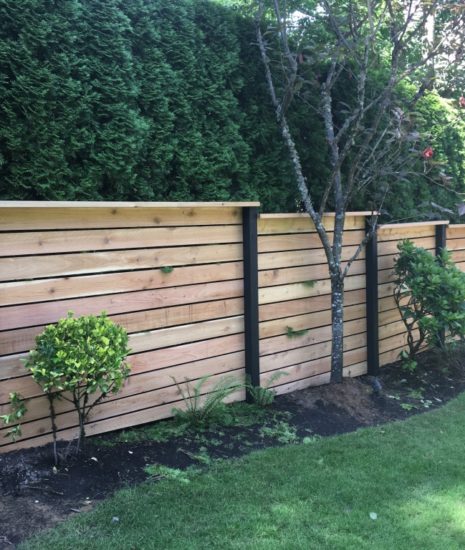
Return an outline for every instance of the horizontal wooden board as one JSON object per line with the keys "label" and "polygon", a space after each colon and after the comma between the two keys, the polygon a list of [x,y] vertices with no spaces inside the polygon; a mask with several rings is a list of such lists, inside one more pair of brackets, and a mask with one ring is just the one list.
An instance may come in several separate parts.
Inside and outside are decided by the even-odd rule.
{"label": "horizontal wooden board", "polygon": [[[403,346],[407,347],[407,332],[402,332],[404,333],[399,334],[380,340],[379,345],[379,350],[380,354]],[[415,340],[418,336],[418,332],[416,329],[413,333]]]}
{"label": "horizontal wooden board", "polygon": [[449,225],[447,228],[447,240],[452,239],[465,239],[465,225],[459,224],[461,225]]}
{"label": "horizontal wooden board", "polygon": [[[130,413],[134,411],[168,403],[175,403],[181,399],[180,391],[177,386],[172,385],[160,390],[149,391],[142,394],[130,395],[110,401],[106,400],[95,406],[91,414],[91,421],[94,423],[114,416],[118,416]],[[41,434],[50,431],[50,419],[45,417],[35,421],[22,423],[23,438],[33,437]],[[57,415],[56,420],[58,429],[63,429],[76,426],[77,421],[75,411],[70,411]],[[202,387],[201,394],[205,394],[212,390],[215,384],[229,374],[229,373],[210,376]],[[8,428],[0,429],[0,442],[8,429]],[[244,376],[241,370],[237,375],[238,381],[243,381]],[[48,416],[46,407],[43,413]]]}
{"label": "horizontal wooden board", "polygon": [[[106,403],[132,395],[137,395],[171,386],[176,382],[184,386],[186,380],[193,381],[203,377],[216,375],[234,371],[234,375],[243,378],[244,372],[238,372],[244,369],[244,352],[237,352],[217,357],[207,358],[200,361],[187,363],[163,369],[156,369],[133,375],[128,378],[120,393],[108,396]],[[28,400],[27,413],[23,422],[28,422],[46,417],[48,413],[48,401],[38,385],[29,376],[22,380],[22,396]],[[73,405],[63,399],[56,402],[56,410],[57,414],[73,410]],[[8,392],[0,387],[0,405],[8,404]],[[15,391],[14,383],[18,380],[4,382],[5,386],[10,386],[10,391]]]}
{"label": "horizontal wooden board", "polygon": [[[398,253],[398,245],[400,241],[387,241],[378,243],[378,256],[394,254]],[[414,246],[421,247],[427,249],[435,249],[435,237],[434,236],[430,237],[426,237],[414,238],[409,239],[416,245]]]}
{"label": "horizontal wooden board", "polygon": [[0,281],[27,280],[38,278],[55,277],[128,270],[150,269],[176,266],[204,264],[242,260],[242,244],[233,244],[215,245],[206,245],[174,248],[146,249],[73,254],[50,255],[36,256],[32,259],[28,257],[18,257],[0,258]]}
{"label": "horizontal wooden board", "polygon": [[424,225],[400,228],[396,226],[381,226],[378,230],[378,242],[391,241],[401,241],[407,239],[426,237],[435,237],[435,226],[429,225]]}
{"label": "horizontal wooden board", "polygon": [[164,273],[161,269],[69,277],[0,283],[0,306],[24,303],[35,303],[44,301],[68,299],[73,298],[161,288],[238,279],[243,279],[243,262],[227,262],[215,264],[201,265],[175,268],[171,273]]}
{"label": "horizontal wooden board", "polygon": [[[110,417],[104,420],[89,423],[86,427],[86,433],[89,437],[118,429],[128,428],[133,426],[164,419],[172,416],[173,407],[181,409],[185,408],[185,404],[182,400],[177,402],[149,407],[120,416]],[[51,433],[45,433],[32,438],[27,439],[23,438],[15,443],[0,444],[0,453],[9,451],[16,449],[28,448],[34,446],[44,445],[52,440]],[[63,429],[58,432],[58,441],[75,439],[78,434],[78,429],[76,425],[75,427]],[[227,403],[244,400],[245,396],[245,391],[241,390],[232,394],[225,399]]]}
{"label": "horizontal wooden board", "polygon": [[169,307],[177,305],[219,300],[241,297],[243,293],[243,280],[233,280],[223,282],[202,284],[118,294],[30,304],[15,306],[7,306],[1,309],[0,322],[0,330],[6,330],[53,323],[66,315],[68,311],[73,311],[76,316],[81,315],[98,314],[102,311],[106,311],[110,315],[150,309]]}
{"label": "horizontal wooden board", "polygon": [[[113,321],[122,326],[130,333],[145,331],[214,319],[239,315],[243,314],[243,298],[234,298],[233,299],[184,305],[152,310],[148,310],[125,314],[110,316]],[[14,354],[30,350],[34,345],[36,336],[44,329],[46,325],[40,325],[34,327],[0,332],[0,355]]]}
{"label": "horizontal wooden board", "polygon": [[[316,313],[320,311],[326,310],[331,308],[331,298],[329,294],[293,300],[259,305],[259,320],[264,321],[312,312]],[[366,296],[365,289],[349,291],[344,292],[344,302],[346,307],[365,303]]]}
{"label": "horizontal wooden board", "polygon": [[[304,215],[296,217],[291,216],[277,217],[261,217],[258,221],[258,235],[295,233],[310,232],[315,231],[314,225],[309,216]],[[345,230],[360,229],[364,229],[366,216],[347,216],[344,225]],[[324,216],[323,221],[324,226],[328,231],[332,231],[334,227],[334,216]]]}
{"label": "horizontal wooden board", "polygon": [[[260,323],[259,332],[261,338],[265,338],[282,334],[286,334],[287,330],[289,326],[296,330],[308,329],[327,325],[331,323],[331,310],[320,311],[318,315],[313,312],[301,315],[293,316],[264,322]],[[364,303],[359,305],[345,307],[344,312],[344,319],[347,321],[355,319],[365,319],[366,311],[366,307]]]}
{"label": "horizontal wooden board", "polygon": [[148,248],[172,247],[217,243],[225,243],[242,242],[242,225],[224,225],[218,226],[169,227],[82,230],[78,231],[50,231],[3,233],[0,243],[0,256],[35,255],[89,251]]}
{"label": "horizontal wooden board", "polygon": [[[324,357],[330,357],[331,353],[331,340],[311,345],[282,351],[260,357],[260,369],[261,373],[279,370],[285,370],[288,366],[318,360]],[[344,351],[344,364],[349,365],[366,359],[366,345],[359,347],[355,347],[349,350]],[[352,343],[356,344],[357,336],[351,337]]]}
{"label": "horizontal wooden board", "polygon": [[[277,385],[274,389],[278,395],[304,389],[308,387],[317,386],[327,384],[330,382],[330,373],[329,372],[314,376],[286,384]],[[343,369],[343,377],[352,377],[359,376],[367,372],[367,365],[365,361],[359,364],[348,367]]]}
{"label": "horizontal wooden board", "polygon": [[[332,335],[331,326],[327,326],[314,329],[310,329],[306,334],[294,337],[282,336],[278,336],[260,340],[260,355],[263,356],[283,351],[332,340]],[[344,326],[344,350],[354,349],[365,346],[366,342],[366,323],[359,320],[347,321]],[[352,338],[355,334],[358,338]]]}
{"label": "horizontal wooden board", "polygon": [[[264,304],[310,297],[331,293],[331,282],[328,280],[316,281],[313,286],[309,286],[303,283],[297,283],[271,287],[267,287],[259,289],[259,304]],[[361,289],[365,288],[365,275],[356,275],[345,278],[345,289],[348,291]]]}
{"label": "horizontal wooden board", "polygon": [[[271,355],[262,357],[260,361],[260,368],[262,375],[270,376],[275,372],[279,370],[285,371],[290,367],[301,364],[315,363],[324,360],[330,360],[331,348],[331,342],[325,342],[310,346],[288,350]],[[366,347],[349,350],[344,352],[343,357],[344,366],[348,366],[366,360]]]}
{"label": "horizontal wooden board", "polygon": [[405,334],[406,330],[405,326],[402,320],[398,320],[398,321],[387,324],[379,325],[379,337],[380,341],[386,338],[400,334]]}
{"label": "horizontal wooden board", "polygon": [[[329,274],[328,268],[326,264],[320,264],[316,265],[288,268],[280,268],[262,271],[259,272],[259,287],[273,286],[308,281],[315,281],[328,278]],[[364,260],[358,260],[352,263],[349,273],[351,275],[359,275],[365,273],[365,264]]]}
{"label": "horizontal wooden board", "polygon": [[[326,255],[322,249],[313,249],[309,250],[304,250],[263,253],[258,255],[258,264],[259,270],[264,270],[302,266],[306,265],[327,264]],[[343,248],[341,256],[345,267],[345,262],[349,261],[357,250],[357,246],[347,246]],[[365,256],[365,252],[363,249],[357,259],[363,259]]]}
{"label": "horizontal wooden board", "polygon": [[77,229],[146,227],[212,225],[222,225],[230,223],[241,223],[242,217],[241,208],[237,206],[203,207],[188,206],[176,208],[162,206],[137,206],[133,207],[115,206],[104,207],[96,205],[90,206],[80,206],[71,207],[55,206],[45,203],[40,207],[28,207],[18,202],[17,206],[2,208],[0,219],[0,231]]}
{"label": "horizontal wooden board", "polygon": [[[321,248],[322,246],[319,236],[315,231],[311,233],[298,233],[279,235],[281,234],[260,235],[258,238],[258,253],[293,250]],[[354,230],[344,232],[343,245],[357,245],[362,242],[365,236],[365,231]],[[331,232],[328,235],[331,243],[335,233]]]}
{"label": "horizontal wooden board", "polygon": [[212,338],[240,333],[244,330],[243,316],[239,316],[199,322],[194,324],[165,328],[132,334],[129,337],[129,346],[132,353],[140,353],[145,351],[180,345],[185,343],[204,340],[208,338]]}
{"label": "horizontal wooden board", "polygon": [[[194,342],[169,348],[164,348],[142,353],[132,355],[127,359],[131,366],[131,373],[139,373],[158,368],[164,368],[189,362],[196,361],[206,358],[244,350],[244,337],[241,333]],[[23,365],[24,354],[16,354],[14,355],[0,357],[0,381],[14,377],[20,377],[27,376],[28,372]]]}

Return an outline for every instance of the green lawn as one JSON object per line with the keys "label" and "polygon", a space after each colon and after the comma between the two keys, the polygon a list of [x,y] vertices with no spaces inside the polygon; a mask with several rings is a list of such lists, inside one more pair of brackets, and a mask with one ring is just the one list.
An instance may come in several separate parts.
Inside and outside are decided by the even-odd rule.
{"label": "green lawn", "polygon": [[[443,408],[399,423],[332,438],[318,440],[306,445],[295,445],[254,453],[243,459],[217,465],[205,473],[193,475],[188,483],[180,479],[146,484],[120,492],[97,507],[94,512],[83,514],[29,543],[23,548],[66,549],[213,549],[375,549],[442,550],[465,549],[465,394]],[[111,523],[115,515],[120,522]],[[369,518],[374,511],[376,519]]]}

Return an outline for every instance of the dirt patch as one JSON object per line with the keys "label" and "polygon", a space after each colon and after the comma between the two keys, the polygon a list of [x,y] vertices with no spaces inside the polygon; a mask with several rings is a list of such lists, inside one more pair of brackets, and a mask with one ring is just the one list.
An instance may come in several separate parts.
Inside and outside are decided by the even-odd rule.
{"label": "dirt patch", "polygon": [[121,433],[114,433],[91,439],[83,453],[54,470],[50,447],[30,449],[0,455],[0,550],[14,548],[16,544],[43,529],[52,526],[74,514],[83,513],[100,500],[110,495],[117,489],[145,481],[148,476],[146,469],[148,465],[158,464],[178,469],[207,467],[214,461],[236,457],[257,449],[302,441],[304,437],[333,435],[355,430],[362,427],[401,419],[439,407],[465,389],[465,361],[461,354],[439,354],[432,352],[421,355],[417,371],[405,372],[397,363],[383,368],[380,378],[383,391],[379,391],[377,381],[368,376],[346,380],[341,385],[314,387],[277,397],[270,409],[251,409],[241,421],[246,405],[233,405],[230,411],[242,411],[232,423],[217,425],[202,431],[172,429],[171,437],[156,441],[146,436],[152,428],[156,428],[160,423]]}
{"label": "dirt patch", "polygon": [[323,386],[316,391],[310,390],[295,392],[289,395],[289,400],[294,402],[299,406],[306,409],[324,409],[333,408],[363,424],[369,424],[379,419],[379,411],[374,407],[373,398],[373,388],[365,382],[358,379],[346,379],[343,384],[332,386]]}

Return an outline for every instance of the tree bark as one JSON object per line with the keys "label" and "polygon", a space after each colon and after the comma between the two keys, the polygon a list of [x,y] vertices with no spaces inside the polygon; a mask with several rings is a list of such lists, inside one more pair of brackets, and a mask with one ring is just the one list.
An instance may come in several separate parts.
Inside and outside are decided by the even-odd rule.
{"label": "tree bark", "polygon": [[330,383],[341,383],[343,379],[343,350],[344,328],[344,279],[340,273],[331,274],[331,284],[332,332],[332,347]]}

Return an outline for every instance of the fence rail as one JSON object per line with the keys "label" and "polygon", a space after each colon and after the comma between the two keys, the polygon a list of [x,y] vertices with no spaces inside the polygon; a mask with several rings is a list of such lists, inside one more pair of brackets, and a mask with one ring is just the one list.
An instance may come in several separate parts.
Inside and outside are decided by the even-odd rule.
{"label": "fence rail", "polygon": [[[220,378],[232,374],[243,381],[247,372],[254,383],[267,384],[277,371],[288,373],[272,382],[278,394],[329,381],[331,346],[330,280],[324,253],[313,224],[305,214],[258,214],[258,203],[38,203],[3,201],[0,206],[0,415],[8,410],[10,392],[17,391],[28,399],[28,411],[23,426],[23,437],[14,443],[3,437],[8,428],[0,428],[0,452],[47,443],[51,438],[47,401],[22,364],[42,328],[73,312],[77,315],[106,313],[129,332],[131,375],[122,392],[109,397],[94,409],[86,432],[96,434],[170,417],[174,407],[184,406],[175,381],[194,380],[211,375],[203,389],[207,393]],[[448,222],[380,226],[376,240],[353,264],[345,285],[344,375],[358,376],[396,359],[405,342],[405,332],[392,297],[392,270],[399,240],[407,238],[434,252],[438,244],[438,227]],[[343,259],[348,261],[365,235],[368,212],[348,213],[344,236]],[[447,243],[458,266],[465,268],[465,226],[447,227]],[[66,401],[58,403],[59,438],[70,439],[77,435],[77,419]],[[329,214],[323,220],[330,235],[335,218]],[[231,401],[246,398],[244,390],[231,395]]]}

